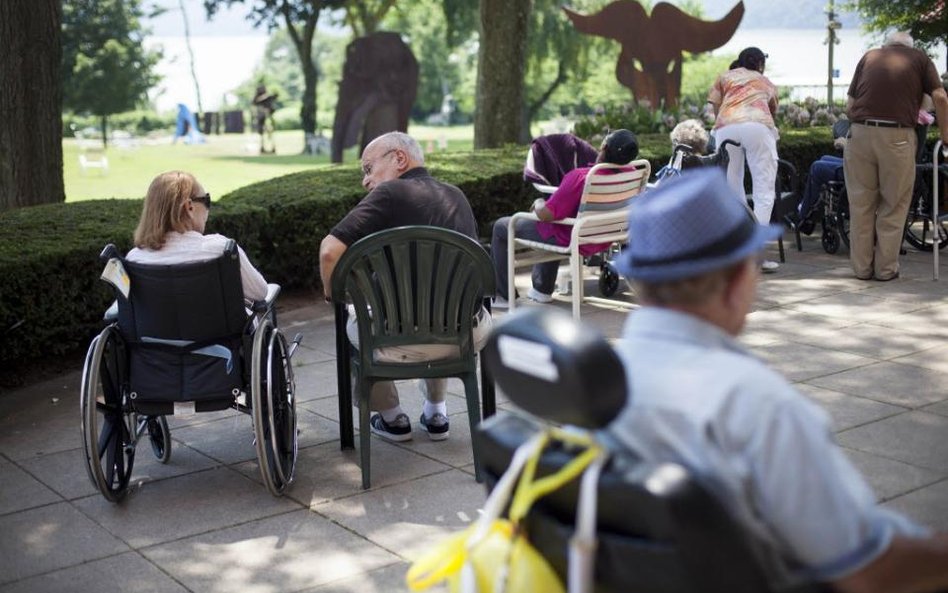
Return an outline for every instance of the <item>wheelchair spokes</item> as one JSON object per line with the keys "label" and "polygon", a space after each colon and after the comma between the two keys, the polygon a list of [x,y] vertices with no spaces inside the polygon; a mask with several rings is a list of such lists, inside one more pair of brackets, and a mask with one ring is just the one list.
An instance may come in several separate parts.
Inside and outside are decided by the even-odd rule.
{"label": "wheelchair spokes", "polygon": [[948,243],[948,230],[945,225],[944,219],[940,218],[937,225],[932,224],[932,210],[931,205],[932,193],[928,186],[923,175],[917,174],[912,199],[906,222],[905,233],[905,240],[918,250],[922,251],[931,252],[937,240],[939,250],[943,249]]}
{"label": "wheelchair spokes", "polygon": [[83,444],[86,460],[86,469],[91,480],[108,500],[116,502],[126,494],[134,463],[135,445],[129,422],[133,422],[133,414],[124,408],[124,396],[122,392],[124,347],[114,326],[108,326],[90,345],[83,374],[80,398]]}
{"label": "wheelchair spokes", "polygon": [[280,495],[293,480],[298,449],[295,404],[295,387],[286,339],[270,320],[264,320],[257,329],[254,341],[252,360],[253,378],[251,387],[253,419],[258,460],[262,478],[269,491],[275,495]]}

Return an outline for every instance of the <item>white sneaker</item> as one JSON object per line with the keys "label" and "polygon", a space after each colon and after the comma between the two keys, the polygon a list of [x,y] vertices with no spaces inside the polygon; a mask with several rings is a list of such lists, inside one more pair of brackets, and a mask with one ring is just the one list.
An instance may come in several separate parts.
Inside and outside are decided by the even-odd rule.
{"label": "white sneaker", "polygon": [[544,304],[551,303],[553,299],[552,295],[542,293],[531,287],[527,294],[527,298],[533,301]]}
{"label": "white sneaker", "polygon": [[509,309],[509,304],[508,300],[501,297],[494,297],[491,301],[491,309]]}
{"label": "white sneaker", "polygon": [[761,264],[761,271],[765,273],[772,273],[776,272],[779,268],[779,264],[777,262],[769,260],[764,260]]}

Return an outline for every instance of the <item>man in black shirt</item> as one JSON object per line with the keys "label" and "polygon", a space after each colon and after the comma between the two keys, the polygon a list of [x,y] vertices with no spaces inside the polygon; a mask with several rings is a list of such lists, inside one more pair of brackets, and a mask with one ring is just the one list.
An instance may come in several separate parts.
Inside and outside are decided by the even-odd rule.
{"label": "man in black shirt", "polygon": [[[424,167],[424,157],[418,142],[402,132],[391,132],[376,138],[365,149],[362,156],[363,186],[370,192],[326,236],[320,245],[320,274],[327,301],[330,295],[332,273],[342,254],[356,241],[381,230],[407,225],[426,225],[451,229],[478,240],[478,230],[470,204],[459,188],[433,179]],[[372,416],[370,422],[373,433],[392,441],[408,441],[412,436],[409,418],[401,409],[393,381],[374,383],[370,397],[370,409],[380,412]],[[445,401],[446,379],[425,379],[420,386],[427,399],[419,423],[433,441],[447,439],[449,428]],[[378,356],[394,361],[411,362],[441,358],[451,354],[451,346],[421,345],[385,349]],[[474,332],[475,349],[481,350],[491,326],[490,314],[481,311]],[[350,316],[347,333],[351,342],[358,347],[358,335],[354,317]]]}

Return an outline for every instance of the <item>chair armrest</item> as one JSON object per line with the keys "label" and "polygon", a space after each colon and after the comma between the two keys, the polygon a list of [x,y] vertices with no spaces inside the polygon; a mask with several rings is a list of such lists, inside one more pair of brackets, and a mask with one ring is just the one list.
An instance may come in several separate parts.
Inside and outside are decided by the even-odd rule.
{"label": "chair armrest", "polygon": [[109,323],[117,321],[118,317],[118,303],[115,299],[105,312],[103,318],[105,322]]}
{"label": "chair armrest", "polygon": [[264,312],[270,309],[273,305],[281,290],[280,285],[272,283],[267,284],[267,293],[263,300],[254,301],[251,306],[251,310],[255,312]]}
{"label": "chair armrest", "polygon": [[546,185],[537,183],[533,183],[534,188],[540,192],[546,194],[553,194],[559,188],[556,186]]}

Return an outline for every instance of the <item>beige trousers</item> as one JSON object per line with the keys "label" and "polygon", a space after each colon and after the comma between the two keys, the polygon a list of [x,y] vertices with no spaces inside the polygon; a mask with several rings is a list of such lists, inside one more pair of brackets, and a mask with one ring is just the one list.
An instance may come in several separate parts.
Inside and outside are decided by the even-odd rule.
{"label": "beige trousers", "polygon": [[915,130],[911,128],[887,128],[853,124],[851,130],[852,136],[846,147],[844,155],[844,171],[850,211],[850,258],[853,271],[858,278],[867,279],[873,277],[884,280],[892,278],[899,272],[899,256],[905,223],[915,178],[915,160],[917,141]]}
{"label": "beige trousers", "polygon": [[[388,362],[416,362],[457,357],[459,348],[455,346],[429,344],[392,347],[380,349],[376,352],[376,360]],[[370,410],[376,411],[387,410],[399,406],[400,399],[393,381],[380,381],[373,384],[370,394]],[[485,344],[492,327],[492,316],[483,309],[478,317],[477,325],[473,330],[474,349],[479,352]],[[447,378],[435,378],[433,379],[424,379],[422,390],[427,400],[433,403],[445,401]],[[358,349],[359,344],[358,327],[354,315],[350,314],[347,324],[347,335],[351,343]],[[358,403],[355,397],[354,403]]]}

